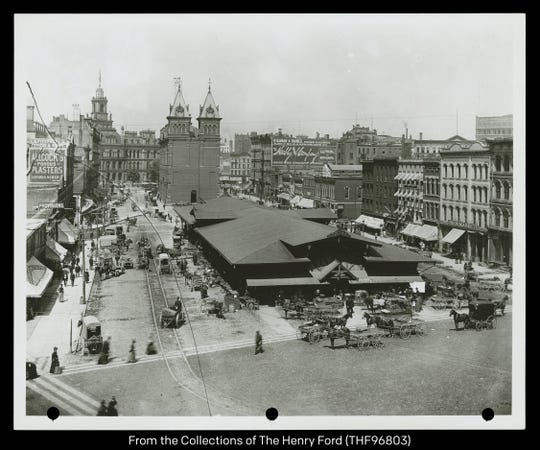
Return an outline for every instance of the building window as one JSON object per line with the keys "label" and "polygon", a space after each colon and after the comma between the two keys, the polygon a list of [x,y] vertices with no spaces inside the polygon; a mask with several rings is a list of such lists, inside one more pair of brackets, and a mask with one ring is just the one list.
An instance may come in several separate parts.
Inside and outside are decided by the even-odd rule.
{"label": "building window", "polygon": [[500,155],[497,155],[495,159],[495,170],[497,171],[501,171],[501,159]]}
{"label": "building window", "polygon": [[495,197],[498,199],[502,198],[501,197],[501,185],[499,181],[496,181],[495,184]]}
{"label": "building window", "polygon": [[[444,172],[444,176],[445,178],[448,177],[448,168],[446,164],[444,164],[443,167]],[[446,195],[445,196],[446,198]]]}
{"label": "building window", "polygon": [[461,200],[460,190],[460,186],[458,184],[456,187],[456,196],[457,200]]}
{"label": "building window", "polygon": [[503,215],[503,224],[504,228],[509,228],[509,215],[508,211],[504,210]]}
{"label": "building window", "polygon": [[457,178],[461,178],[461,167],[458,163],[457,166]]}
{"label": "building window", "polygon": [[473,165],[473,178],[476,179],[477,179],[477,167],[474,163]]}
{"label": "building window", "polygon": [[467,186],[463,186],[463,199],[465,202],[468,201],[468,197],[467,193],[468,195],[468,190]]}
{"label": "building window", "polygon": [[472,222],[475,226],[476,224],[476,210],[472,210]]}
{"label": "building window", "polygon": [[450,164],[451,179],[452,178],[454,178],[454,168],[453,164]]}
{"label": "building window", "polygon": [[444,183],[443,186],[443,198],[446,199],[448,198],[447,193],[448,195],[447,188],[447,187]]}
{"label": "building window", "polygon": [[467,223],[468,218],[467,217],[467,209],[465,208],[463,208],[463,222],[466,223]]}
{"label": "building window", "polygon": [[456,207],[456,218],[457,222],[460,222],[460,208],[458,207]]}
{"label": "building window", "polygon": [[450,185],[449,187],[450,199],[454,200],[454,189],[453,185]]}
{"label": "building window", "polygon": [[449,217],[452,222],[454,219],[454,209],[451,205],[449,208]]}
{"label": "building window", "polygon": [[464,173],[464,178],[467,179],[468,179],[468,165],[466,164],[465,163],[463,167]]}
{"label": "building window", "polygon": [[510,186],[509,184],[505,182],[504,185],[504,198],[505,200],[509,200],[510,198]]}
{"label": "building window", "polygon": [[505,172],[509,172],[510,170],[510,157],[507,155],[505,155],[504,158],[504,170]]}

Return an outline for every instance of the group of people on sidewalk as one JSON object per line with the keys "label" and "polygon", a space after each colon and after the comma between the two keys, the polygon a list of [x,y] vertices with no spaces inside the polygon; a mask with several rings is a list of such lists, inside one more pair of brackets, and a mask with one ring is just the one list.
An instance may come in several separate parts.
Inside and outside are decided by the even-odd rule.
{"label": "group of people on sidewalk", "polygon": [[[101,365],[107,364],[112,358],[110,357],[111,347],[111,337],[109,336],[104,342],[101,351],[100,355],[98,359],[98,364]],[[131,345],[127,356],[126,363],[134,363],[138,361],[136,354],[136,340],[132,339]],[[154,342],[151,336],[148,341],[145,354],[152,355],[157,354],[157,351]]]}
{"label": "group of people on sidewalk", "polygon": [[105,399],[101,400],[100,405],[100,406],[97,412],[97,416],[118,416],[117,403],[115,396],[112,396],[112,397],[111,401],[110,401],[107,406]]}

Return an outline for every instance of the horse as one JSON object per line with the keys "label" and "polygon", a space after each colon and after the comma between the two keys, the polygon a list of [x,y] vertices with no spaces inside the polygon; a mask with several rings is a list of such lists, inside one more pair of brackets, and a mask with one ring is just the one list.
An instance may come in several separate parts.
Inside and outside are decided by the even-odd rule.
{"label": "horse", "polygon": [[468,314],[463,314],[457,313],[456,309],[451,309],[450,314],[451,318],[453,315],[453,319],[455,324],[455,328],[456,330],[460,329],[458,327],[459,323],[463,323],[464,325],[463,329],[468,327],[469,321],[470,323],[470,318]]}
{"label": "horse", "polygon": [[367,325],[370,326],[374,323],[375,323],[375,316],[370,315],[369,313],[365,312],[363,316],[363,317],[366,321]]}
{"label": "horse", "polygon": [[372,297],[370,296],[369,296],[364,299],[364,302],[367,308],[373,313],[374,313],[374,302]]}
{"label": "horse", "polygon": [[377,327],[381,327],[386,328],[384,327],[393,328],[394,326],[394,321],[390,319],[385,319],[379,316],[374,317],[374,321]]}

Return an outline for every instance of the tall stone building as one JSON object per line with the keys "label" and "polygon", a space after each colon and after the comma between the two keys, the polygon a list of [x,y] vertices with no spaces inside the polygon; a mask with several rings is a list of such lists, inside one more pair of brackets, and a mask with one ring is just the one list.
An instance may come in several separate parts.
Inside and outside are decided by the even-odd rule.
{"label": "tall stone building", "polygon": [[219,109],[214,100],[210,86],[203,105],[199,108],[198,128],[192,126],[189,108],[185,101],[179,84],[175,98],[167,117],[167,124],[160,131],[160,176],[158,185],[161,198],[167,203],[179,203],[204,201],[216,198],[219,192],[220,136],[220,123],[221,119]]}

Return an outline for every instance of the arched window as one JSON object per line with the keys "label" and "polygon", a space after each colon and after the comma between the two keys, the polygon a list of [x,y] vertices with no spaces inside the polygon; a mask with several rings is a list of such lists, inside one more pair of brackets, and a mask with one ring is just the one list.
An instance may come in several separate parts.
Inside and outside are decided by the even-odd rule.
{"label": "arched window", "polygon": [[484,164],[484,179],[487,180],[489,179],[489,166],[488,164]]}
{"label": "arched window", "polygon": [[450,167],[451,177],[454,178],[454,165],[452,164],[450,164]]}
{"label": "arched window", "polygon": [[476,210],[472,210],[472,222],[475,226],[476,224]]}
{"label": "arched window", "polygon": [[475,164],[472,165],[473,173],[473,179],[476,179],[477,177],[477,169]]}
{"label": "arched window", "polygon": [[505,155],[504,158],[504,171],[509,172],[510,170],[510,159],[509,155]]}
{"label": "arched window", "polygon": [[443,198],[446,199],[449,197],[447,195],[448,193],[446,184],[443,184]]}
{"label": "arched window", "polygon": [[501,197],[501,185],[499,181],[496,181],[495,184],[495,197],[498,199],[502,198]]}
{"label": "arched window", "polygon": [[445,178],[448,177],[448,168],[446,164],[444,164],[443,167],[444,172],[444,176]]}
{"label": "arched window", "polygon": [[468,218],[467,215],[467,208],[464,207],[463,210],[463,222],[466,223],[467,223]]}
{"label": "arched window", "polygon": [[487,203],[488,203],[488,195],[489,191],[487,187],[485,187],[483,188],[484,194],[484,202]]}
{"label": "arched window", "polygon": [[466,164],[465,163],[463,167],[464,173],[464,178],[467,179],[468,177],[468,165]]}
{"label": "arched window", "polygon": [[458,185],[456,185],[456,196],[457,200],[461,200],[460,186]]}
{"label": "arched window", "polygon": [[499,209],[497,207],[494,212],[494,218],[495,226],[501,227],[501,213]]}
{"label": "arched window", "polygon": [[507,210],[504,210],[503,215],[503,224],[504,228],[509,228],[509,214]]}
{"label": "arched window", "polygon": [[464,201],[468,201],[468,190],[467,186],[463,186],[463,199]]}
{"label": "arched window", "polygon": [[454,200],[454,189],[453,185],[449,185],[449,191],[450,199]]}
{"label": "arched window", "polygon": [[457,178],[461,178],[461,168],[460,164],[457,164],[456,169],[457,167]]}
{"label": "arched window", "polygon": [[486,228],[487,228],[488,224],[487,222],[488,212],[485,210],[484,209],[482,216],[483,214],[483,227]]}
{"label": "arched window", "polygon": [[501,159],[500,155],[497,155],[495,158],[495,170],[499,172],[500,170],[501,172]]}
{"label": "arched window", "polygon": [[442,206],[443,212],[443,220],[446,221],[447,219],[447,206],[445,205]]}
{"label": "arched window", "polygon": [[460,216],[460,208],[458,207],[456,207],[456,221],[459,222],[460,222],[461,217]]}
{"label": "arched window", "polygon": [[472,188],[473,198],[473,202],[476,202],[477,200],[477,189],[474,185]]}
{"label": "arched window", "polygon": [[505,182],[504,185],[504,198],[505,200],[509,200],[510,198],[510,187],[509,183]]}

